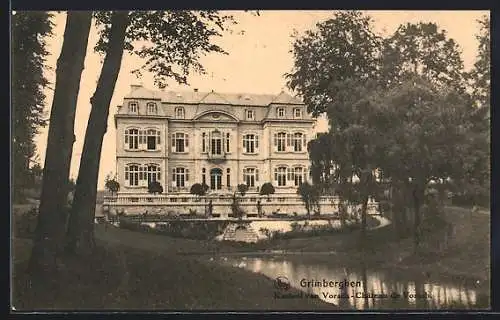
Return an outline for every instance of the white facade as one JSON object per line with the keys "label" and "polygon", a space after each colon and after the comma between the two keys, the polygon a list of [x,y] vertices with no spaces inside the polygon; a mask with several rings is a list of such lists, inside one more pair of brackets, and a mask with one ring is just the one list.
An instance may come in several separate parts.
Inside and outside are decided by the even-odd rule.
{"label": "white facade", "polygon": [[307,113],[306,106],[299,100],[283,92],[277,95],[231,94],[192,92],[155,92],[139,86],[132,86],[132,90],[124,99],[115,116],[116,135],[116,170],[121,194],[136,194],[147,193],[148,182],[158,180],[164,188],[164,193],[179,193],[188,192],[192,184],[205,182],[210,188],[209,193],[233,193],[238,184],[244,183],[250,186],[250,192],[257,192],[259,187],[266,182],[272,182],[277,193],[295,193],[299,183],[310,179],[307,143],[314,138],[313,131],[315,120]]}

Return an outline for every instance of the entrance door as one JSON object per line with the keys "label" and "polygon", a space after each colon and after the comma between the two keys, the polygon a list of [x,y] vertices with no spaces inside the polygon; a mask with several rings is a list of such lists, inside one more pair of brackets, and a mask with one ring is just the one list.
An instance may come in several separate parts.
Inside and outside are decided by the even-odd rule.
{"label": "entrance door", "polygon": [[219,168],[215,168],[210,171],[210,189],[213,190],[221,190],[222,174],[222,170]]}

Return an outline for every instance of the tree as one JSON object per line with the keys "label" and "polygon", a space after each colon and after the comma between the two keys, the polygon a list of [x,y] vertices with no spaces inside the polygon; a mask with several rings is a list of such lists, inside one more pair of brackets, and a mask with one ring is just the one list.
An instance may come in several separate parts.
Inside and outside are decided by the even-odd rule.
{"label": "tree", "polygon": [[381,45],[381,39],[372,30],[372,19],[359,11],[339,11],[334,14],[333,18],[317,24],[315,30],[309,30],[301,38],[298,34],[294,34],[294,40],[292,52],[294,57],[294,64],[292,72],[286,75],[288,81],[287,85],[301,96],[308,107],[308,111],[317,116],[325,112],[329,103],[335,100],[336,96],[342,93],[337,85],[348,78],[359,79],[367,79],[372,78],[376,75]]}
{"label": "tree", "polygon": [[273,194],[275,193],[275,189],[271,182],[267,182],[263,184],[260,189],[260,195],[267,195],[268,199],[268,201],[270,200],[269,195]]}
{"label": "tree", "polygon": [[120,189],[120,185],[118,181],[117,182],[115,178],[111,179],[110,179],[105,182],[105,187],[112,195],[116,195],[116,194]]}
{"label": "tree", "polygon": [[35,271],[46,271],[55,265],[55,259],[63,240],[67,216],[66,207],[68,191],[66,187],[69,179],[69,174],[72,151],[74,140],[74,125],[76,105],[83,68],[91,22],[91,13],[83,11],[68,11],[61,53],[57,62],[55,91],[51,112],[45,161],[43,175],[43,182],[37,227],[30,262],[31,269]]}
{"label": "tree", "polygon": [[154,194],[159,194],[163,193],[163,188],[159,181],[153,181],[149,183],[148,188],[148,192]]}
{"label": "tree", "polygon": [[474,100],[479,107],[483,106],[485,107],[490,105],[490,85],[491,79],[490,70],[491,66],[490,29],[490,21],[489,16],[485,15],[477,21],[480,26],[480,32],[475,36],[479,43],[478,48],[478,54],[472,70],[470,73],[470,77],[472,81],[473,95]]}
{"label": "tree", "polygon": [[[222,36],[221,31],[225,31],[227,23],[234,22],[232,16],[222,15],[215,11],[134,11],[96,12],[97,24],[102,27],[100,31],[101,36],[95,48],[98,52],[106,54],[95,94],[91,99],[92,109],[87,128],[77,183],[77,188],[68,231],[68,250],[73,252],[90,253],[93,247],[93,221],[95,214],[96,193],[102,143],[106,129],[110,103],[119,71],[124,49],[147,61],[144,65],[133,72],[140,76],[142,69],[153,73],[156,84],[162,88],[166,86],[166,81],[172,78],[179,83],[187,84],[187,77],[193,69],[197,72],[205,71],[199,60],[201,54],[214,53],[226,53],[223,49],[212,43],[213,38]],[[146,43],[138,48],[137,43]]]}
{"label": "tree", "polygon": [[49,12],[35,11],[18,11],[12,17],[12,89],[12,116],[11,120],[12,130],[12,189],[15,202],[22,196],[22,190],[30,184],[30,171],[31,161],[35,155],[36,149],[34,138],[40,127],[46,126],[47,122],[45,118],[45,98],[44,90],[49,83],[44,74],[47,53],[45,39],[52,35],[52,29],[53,25],[50,20],[52,16]]}
{"label": "tree", "polygon": [[307,182],[303,182],[298,188],[296,193],[300,195],[306,209],[308,220],[310,217],[310,212],[316,207],[320,208],[319,207],[319,199],[320,195],[317,188]]}
{"label": "tree", "polygon": [[190,189],[190,193],[199,196],[204,196],[206,193],[208,189],[208,187],[206,184],[196,183],[192,185]]}
{"label": "tree", "polygon": [[247,184],[238,184],[237,189],[241,196],[244,197],[246,193],[248,190],[249,189]]}

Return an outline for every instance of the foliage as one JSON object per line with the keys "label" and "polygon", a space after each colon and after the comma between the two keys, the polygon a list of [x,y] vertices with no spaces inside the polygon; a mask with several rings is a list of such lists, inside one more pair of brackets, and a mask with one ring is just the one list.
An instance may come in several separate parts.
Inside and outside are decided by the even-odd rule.
{"label": "foliage", "polygon": [[244,197],[249,188],[247,184],[238,184],[237,189],[241,196]]}
{"label": "foliage", "polygon": [[204,196],[206,193],[208,189],[208,187],[206,184],[196,183],[192,185],[190,189],[190,193],[199,196]]}
{"label": "foliage", "polygon": [[117,182],[116,177],[111,179],[108,175],[106,178],[105,184],[105,188],[113,194],[116,194],[120,189],[120,185],[118,181]]}
{"label": "foliage", "polygon": [[478,50],[478,55],[472,71],[471,72],[470,77],[472,81],[473,95],[474,99],[480,107],[483,106],[489,108],[490,102],[490,77],[491,79],[490,71],[491,66],[490,29],[490,21],[489,16],[485,15],[477,21],[480,26],[480,32],[475,36],[479,43]]}
{"label": "foliage", "polygon": [[46,126],[45,97],[44,91],[49,83],[44,74],[48,52],[46,48],[46,39],[52,35],[53,25],[51,21],[52,14],[40,11],[17,11],[15,15],[11,15],[12,23],[12,71],[12,116],[11,120],[12,132],[12,145],[13,159],[12,164],[14,197],[18,198],[22,189],[32,184],[30,172],[31,163],[36,152],[34,140],[35,135],[39,133],[39,128]]}
{"label": "foliage", "polygon": [[260,189],[260,195],[267,195],[269,199],[269,195],[270,195],[275,193],[275,189],[271,182],[267,182],[263,184]]}
{"label": "foliage", "polygon": [[319,199],[320,195],[318,189],[314,186],[308,183],[309,182],[303,182],[298,188],[296,193],[300,195],[305,207],[307,212],[307,216],[310,217],[311,210],[312,211],[315,207],[319,208]]}
{"label": "foliage", "polygon": [[358,11],[339,11],[330,19],[317,24],[315,30],[306,31],[302,37],[295,33],[292,52],[294,57],[294,66],[292,72],[286,75],[289,87],[303,97],[305,103],[308,107],[308,111],[317,116],[325,112],[329,103],[335,101],[336,95],[341,94],[341,89],[337,86],[349,77],[359,80],[373,78],[377,71],[377,64],[380,48],[380,37],[372,33],[372,19]]}
{"label": "foliage", "polygon": [[[181,84],[187,84],[191,69],[201,74],[206,72],[199,60],[202,56],[213,52],[227,54],[222,48],[215,43],[215,39],[223,36],[222,32],[226,31],[236,23],[233,16],[219,13],[213,10],[193,11],[181,10],[159,10],[157,11],[133,11],[129,13],[129,23],[125,39],[125,49],[130,53],[142,59],[145,63],[139,68],[132,72],[141,77],[141,71],[147,71],[154,75],[155,84],[162,88],[166,86],[168,81],[172,79]],[[97,24],[100,28],[100,37],[95,48],[96,52],[105,53],[108,48],[108,42],[111,26],[111,12],[99,11],[95,13]]]}
{"label": "foliage", "polygon": [[34,236],[34,231],[35,233],[38,217],[38,208],[32,208],[32,209],[19,213],[15,212],[12,216],[13,222],[13,236],[19,238],[25,238],[32,239]]}
{"label": "foliage", "polygon": [[163,193],[163,188],[160,182],[156,181],[152,181],[148,186],[148,192],[154,194],[159,194]]}

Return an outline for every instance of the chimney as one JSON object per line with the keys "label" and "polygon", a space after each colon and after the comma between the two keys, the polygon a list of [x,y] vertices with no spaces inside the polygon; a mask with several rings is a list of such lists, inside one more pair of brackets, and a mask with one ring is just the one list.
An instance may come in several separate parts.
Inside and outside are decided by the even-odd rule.
{"label": "chimney", "polygon": [[198,92],[198,88],[194,88],[194,92]]}

